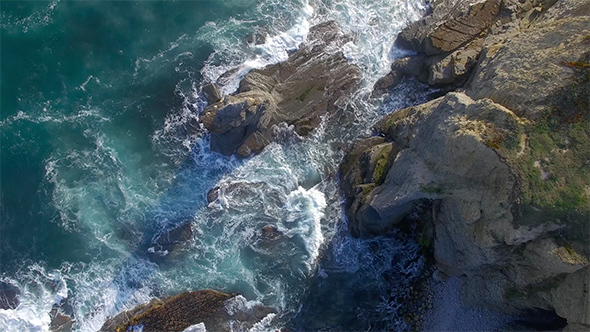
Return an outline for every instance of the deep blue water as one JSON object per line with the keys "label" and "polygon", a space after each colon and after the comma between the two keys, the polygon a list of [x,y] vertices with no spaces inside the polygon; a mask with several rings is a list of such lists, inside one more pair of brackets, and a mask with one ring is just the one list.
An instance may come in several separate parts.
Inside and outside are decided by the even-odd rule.
{"label": "deep blue water", "polygon": [[[96,331],[108,317],[157,296],[204,288],[240,293],[249,300],[275,307],[279,312],[269,327],[289,326],[295,330],[344,329],[365,329],[374,324],[399,328],[403,325],[390,302],[397,288],[405,287],[423,267],[416,243],[391,236],[369,240],[352,239],[347,231],[336,181],[326,170],[335,170],[343,153],[339,147],[364,134],[381,115],[408,104],[403,88],[384,107],[367,100],[368,91],[399,51],[391,48],[396,33],[409,21],[420,17],[423,5],[410,0],[280,0],[221,0],[213,1],[14,1],[1,2],[0,178],[1,182],[0,267],[2,285],[18,288],[20,304],[14,309],[0,310],[0,329],[10,331],[46,331],[50,320],[48,314],[55,303],[68,303],[78,331]],[[360,66],[364,74],[363,89],[349,98],[357,120],[348,128],[340,128],[336,119],[328,120],[308,138],[299,143],[269,146],[261,155],[242,162],[209,152],[207,132],[198,126],[198,113],[206,105],[199,93],[202,84],[216,80],[229,69],[238,69],[220,81],[223,93],[232,93],[246,71],[281,61],[305,39],[309,26],[330,19],[335,19],[356,39],[342,49],[350,60]],[[193,222],[195,232],[190,248],[181,255],[158,261],[151,260],[145,250],[156,235],[186,222]],[[257,234],[266,225],[273,225],[290,235],[274,249],[262,247]],[[213,186],[223,187],[218,204],[207,206],[206,195]],[[264,45],[247,44],[248,34],[266,35]],[[384,272],[398,276],[397,281],[383,280]],[[244,190],[232,191],[236,183],[247,183]]]}

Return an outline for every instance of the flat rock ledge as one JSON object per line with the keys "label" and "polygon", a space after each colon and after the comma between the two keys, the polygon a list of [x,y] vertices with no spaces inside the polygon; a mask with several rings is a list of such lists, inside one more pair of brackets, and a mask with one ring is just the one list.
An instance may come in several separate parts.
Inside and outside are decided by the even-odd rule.
{"label": "flat rock ledge", "polygon": [[331,21],[314,26],[310,30],[307,41],[284,62],[249,72],[241,82],[237,94],[228,96],[224,99],[207,107],[200,119],[211,134],[211,149],[226,155],[234,154],[240,157],[246,157],[260,152],[269,144],[291,134],[302,136],[306,135],[319,125],[322,116],[335,112],[342,106],[343,100],[356,89],[361,77],[359,68],[349,63],[341,51],[336,51],[350,39],[342,33],[336,22]]}

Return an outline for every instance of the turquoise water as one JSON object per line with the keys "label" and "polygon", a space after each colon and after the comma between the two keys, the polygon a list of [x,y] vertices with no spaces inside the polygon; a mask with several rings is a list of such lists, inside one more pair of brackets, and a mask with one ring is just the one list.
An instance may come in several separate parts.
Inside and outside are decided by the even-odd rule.
{"label": "turquoise water", "polygon": [[[410,103],[404,93],[417,87],[405,85],[383,106],[368,101],[367,95],[373,83],[388,70],[389,59],[402,53],[391,48],[396,33],[409,21],[419,18],[424,5],[410,0],[381,1],[281,0],[219,0],[215,1],[10,1],[1,3],[1,97],[0,102],[1,160],[1,214],[0,263],[2,283],[18,288],[20,304],[14,309],[0,309],[0,329],[8,331],[48,331],[50,309],[61,302],[76,319],[75,331],[96,331],[108,317],[155,297],[207,287],[242,294],[247,300],[275,307],[278,313],[266,328],[288,326],[295,330],[390,328],[402,327],[393,301],[423,266],[415,243],[392,236],[362,241],[348,235],[334,174],[344,146],[367,130],[381,115]],[[206,105],[199,93],[202,84],[217,80],[225,94],[234,92],[241,77],[250,69],[282,61],[304,40],[311,25],[333,18],[355,37],[342,51],[363,70],[363,89],[350,98],[352,125],[342,129],[337,118],[326,119],[320,128],[304,141],[270,145],[261,155],[242,161],[209,152],[207,132],[198,125],[198,114]],[[186,252],[155,262],[146,251],[157,234],[186,222],[193,222],[194,238]],[[272,224],[286,236],[270,248],[260,240],[260,229]],[[219,185],[220,198],[209,206],[206,199],[208,190]],[[247,44],[247,36],[253,33],[267,37],[261,45]]]}

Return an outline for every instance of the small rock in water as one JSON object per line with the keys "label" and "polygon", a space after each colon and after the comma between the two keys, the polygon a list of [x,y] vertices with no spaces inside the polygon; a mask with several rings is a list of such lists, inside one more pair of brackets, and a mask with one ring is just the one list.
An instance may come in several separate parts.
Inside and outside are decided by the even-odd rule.
{"label": "small rock in water", "polygon": [[207,202],[210,203],[211,203],[218,199],[219,195],[219,191],[220,187],[218,186],[217,186],[213,188],[207,193]]}
{"label": "small rock in water", "polygon": [[267,240],[273,241],[279,238],[282,234],[278,229],[276,226],[272,225],[266,225],[261,228],[262,233],[262,239]]}
{"label": "small rock in water", "polygon": [[180,247],[192,240],[193,236],[192,222],[187,222],[175,228],[164,232],[157,237],[152,246],[147,249],[150,258],[156,261],[176,250]]}

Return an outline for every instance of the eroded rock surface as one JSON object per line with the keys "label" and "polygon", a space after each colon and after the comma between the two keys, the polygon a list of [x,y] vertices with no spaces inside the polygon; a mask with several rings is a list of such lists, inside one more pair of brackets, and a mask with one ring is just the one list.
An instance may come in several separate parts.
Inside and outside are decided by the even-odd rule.
{"label": "eroded rock surface", "polygon": [[307,41],[284,62],[261,69],[249,72],[241,82],[238,93],[208,107],[201,119],[205,127],[211,132],[211,146],[212,150],[228,155],[234,154],[243,157],[258,153],[267,145],[276,139],[276,135],[281,131],[276,129],[282,124],[292,127],[297,134],[302,136],[306,135],[320,123],[320,117],[326,114],[335,112],[343,101],[357,86],[360,80],[360,70],[348,62],[341,51],[336,50],[350,39],[341,32],[336,22],[330,21],[311,28]]}

